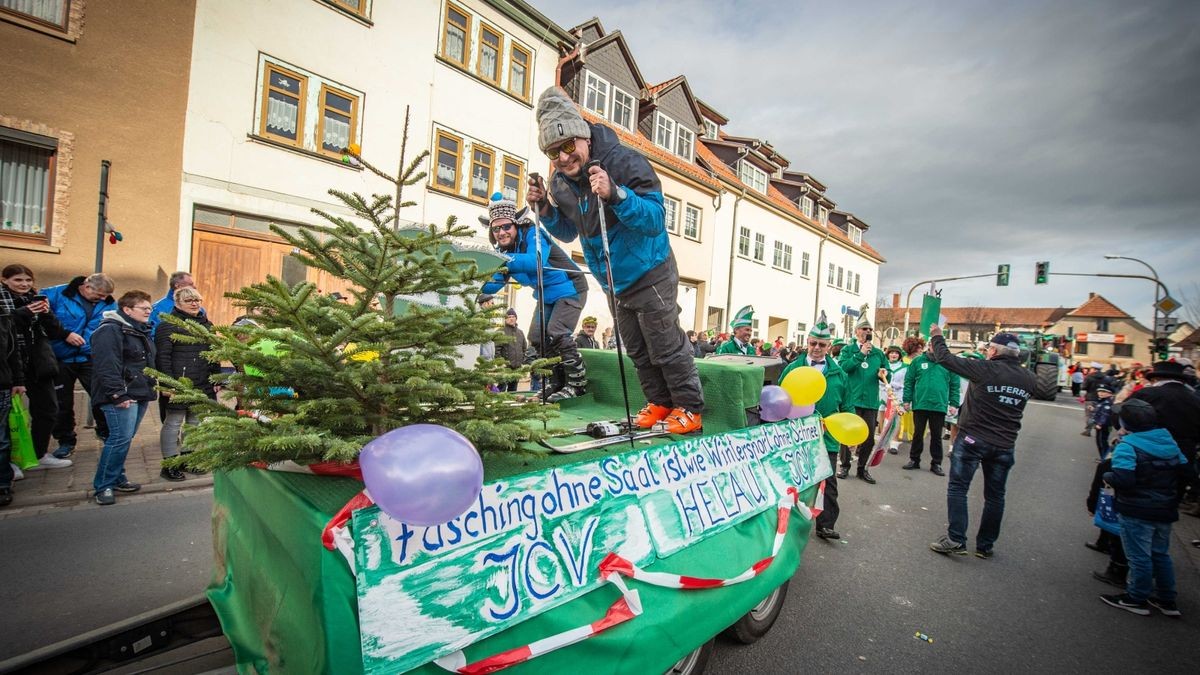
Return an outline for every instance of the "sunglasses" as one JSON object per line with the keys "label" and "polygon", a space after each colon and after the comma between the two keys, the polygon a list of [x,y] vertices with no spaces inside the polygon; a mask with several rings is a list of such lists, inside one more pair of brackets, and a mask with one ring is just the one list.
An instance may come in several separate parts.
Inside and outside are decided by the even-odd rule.
{"label": "sunglasses", "polygon": [[506,223],[506,224],[491,226],[489,230],[493,233],[498,233],[504,231],[506,232],[514,229],[515,225],[512,223]]}
{"label": "sunglasses", "polygon": [[825,342],[817,342],[811,341],[807,343],[810,348],[825,348],[829,347],[831,343]]}
{"label": "sunglasses", "polygon": [[570,139],[558,146],[557,149],[553,148],[545,150],[547,157],[552,160],[556,160],[561,153],[572,154],[576,149],[576,139]]}

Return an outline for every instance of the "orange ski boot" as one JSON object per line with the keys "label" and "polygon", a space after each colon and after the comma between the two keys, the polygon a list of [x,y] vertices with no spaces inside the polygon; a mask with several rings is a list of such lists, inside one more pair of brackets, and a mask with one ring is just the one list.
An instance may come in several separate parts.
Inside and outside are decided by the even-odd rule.
{"label": "orange ski boot", "polygon": [[666,419],[666,429],[668,433],[683,435],[702,429],[702,415],[697,413],[690,412],[683,408],[674,408]]}
{"label": "orange ski boot", "polygon": [[670,415],[672,410],[665,406],[657,405],[652,403],[648,403],[637,415],[634,420],[634,426],[645,429],[650,428]]}

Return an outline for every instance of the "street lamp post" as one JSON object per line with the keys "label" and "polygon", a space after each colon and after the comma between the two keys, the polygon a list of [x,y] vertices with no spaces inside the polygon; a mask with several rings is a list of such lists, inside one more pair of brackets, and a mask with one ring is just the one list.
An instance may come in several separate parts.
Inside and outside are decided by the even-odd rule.
{"label": "street lamp post", "polygon": [[1155,357],[1155,351],[1158,335],[1158,324],[1159,312],[1158,305],[1160,298],[1161,283],[1156,271],[1151,265],[1140,259],[1132,257],[1112,254],[1106,254],[1104,259],[1114,260],[1119,259],[1128,260],[1140,263],[1148,269],[1156,282],[1155,291],[1155,298],[1153,307],[1152,342],[1150,347],[1151,351],[1151,360],[1153,361]]}

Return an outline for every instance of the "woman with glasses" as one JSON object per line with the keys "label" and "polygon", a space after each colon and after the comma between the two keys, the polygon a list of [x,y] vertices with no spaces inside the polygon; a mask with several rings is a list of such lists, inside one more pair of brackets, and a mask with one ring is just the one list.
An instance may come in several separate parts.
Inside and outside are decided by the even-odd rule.
{"label": "woman with glasses", "polygon": [[117,309],[104,312],[103,319],[91,338],[93,366],[93,391],[95,400],[109,425],[109,434],[101,451],[94,479],[95,501],[101,505],[115,504],[115,492],[137,492],[141,486],[128,480],[125,474],[125,461],[133,438],[150,402],[157,398],[154,381],[144,370],[155,362],[155,345],[151,338],[152,327],[149,322],[153,308],[151,296],[143,291],[135,290],[124,293],[117,301]]}
{"label": "woman with glasses", "polygon": [[[155,329],[156,369],[175,378],[187,378],[199,389],[215,400],[216,392],[210,376],[220,372],[220,365],[207,360],[201,355],[212,346],[207,342],[195,343],[182,343],[173,341],[172,336],[178,333],[187,334],[187,330],[161,318]],[[166,414],[160,433],[160,444],[164,461],[181,454],[180,439],[183,424],[197,424],[198,417],[185,405],[170,402],[170,395],[164,392],[161,404],[166,406]],[[211,329],[212,325],[202,309],[203,296],[193,287],[178,288],[174,293],[174,309],[168,314],[186,323],[195,323]],[[163,466],[159,474],[168,481],[180,481],[186,477],[178,468]]]}

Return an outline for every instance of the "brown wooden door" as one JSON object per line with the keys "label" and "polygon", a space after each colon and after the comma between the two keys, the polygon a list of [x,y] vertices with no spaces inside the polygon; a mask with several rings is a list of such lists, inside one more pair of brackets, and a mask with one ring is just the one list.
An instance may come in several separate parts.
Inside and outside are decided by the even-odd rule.
{"label": "brown wooden door", "polygon": [[211,320],[217,324],[228,324],[245,312],[224,294],[266,280],[268,275],[273,275],[290,284],[305,280],[314,282],[320,292],[326,294],[337,291],[348,295],[349,284],[322,271],[306,268],[296,260],[289,260],[293,248],[288,244],[263,238],[248,237],[196,228],[193,234],[192,271],[198,287],[205,299],[205,308]]}

